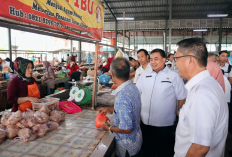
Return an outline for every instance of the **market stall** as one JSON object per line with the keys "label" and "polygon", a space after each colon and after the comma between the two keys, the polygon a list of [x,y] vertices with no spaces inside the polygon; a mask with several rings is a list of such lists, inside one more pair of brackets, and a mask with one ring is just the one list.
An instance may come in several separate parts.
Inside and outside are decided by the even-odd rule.
{"label": "market stall", "polygon": [[[104,14],[104,7],[102,3],[97,0],[76,2],[67,0],[39,1],[34,0],[30,1],[24,0],[18,1],[8,0],[10,1],[0,0],[1,4],[0,9],[0,26],[7,27],[9,28],[9,35],[11,28],[59,37],[61,38],[77,40],[90,42],[96,44],[95,61],[97,60],[99,42],[102,37]],[[85,110],[75,114],[66,114],[65,121],[61,122],[57,130],[54,130],[45,134],[39,138],[33,139],[34,140],[24,144],[21,137],[20,134],[15,134],[9,139],[14,139],[18,135],[21,140],[5,140],[0,146],[0,154],[4,156],[10,156],[14,155],[19,156],[60,156],[64,155],[73,156],[89,156],[95,149],[102,148],[97,146],[100,141],[101,145],[105,142],[101,140],[105,133],[105,132],[100,129],[96,129],[94,122],[96,115],[99,111]],[[89,109],[94,109],[96,105],[97,83],[97,64],[93,68],[93,64],[90,62],[81,70],[86,71],[87,68],[94,69],[93,74],[93,83],[89,97],[92,97],[92,107]],[[34,70],[42,76],[45,69],[38,64]],[[55,83],[59,83],[71,80],[70,76],[64,78],[56,78]],[[17,130],[22,130],[23,128],[14,125],[9,127],[6,122],[4,124],[7,130],[12,127]],[[86,87],[80,87],[80,91],[90,91],[90,89]],[[32,117],[36,117],[38,111],[34,112]],[[10,56],[12,59],[12,51],[10,48]],[[30,125],[27,130],[34,129]],[[106,146],[104,146],[104,151],[107,151]],[[6,138],[10,138],[8,133]],[[51,115],[50,116],[50,120],[52,120]],[[111,141],[114,140],[112,136]],[[33,131],[34,134],[37,133]]]}
{"label": "market stall", "polygon": [[[44,136],[28,143],[24,143],[23,141],[19,140],[9,140],[4,141],[4,143],[0,145],[0,155],[8,157],[9,156],[24,156],[22,157],[28,156],[32,157],[33,156],[53,156],[57,157],[60,156],[64,156],[77,157],[75,156],[83,157],[87,157],[91,155],[95,151],[93,150],[100,151],[104,155],[108,149],[106,147],[110,146],[110,145],[113,140],[113,136],[109,136],[108,133],[105,141],[101,141],[104,136],[106,132],[101,129],[96,129],[95,124],[95,118],[98,112],[90,110],[82,110],[84,111],[74,114],[67,114],[64,122],[62,122],[57,130],[49,132]],[[112,117],[112,114],[107,116]]]}

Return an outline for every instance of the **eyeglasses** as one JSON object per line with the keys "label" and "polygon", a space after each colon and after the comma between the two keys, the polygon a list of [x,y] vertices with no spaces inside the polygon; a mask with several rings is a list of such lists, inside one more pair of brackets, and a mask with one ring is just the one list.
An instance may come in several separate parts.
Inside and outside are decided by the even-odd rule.
{"label": "eyeglasses", "polygon": [[197,57],[192,55],[186,55],[184,56],[174,57],[174,61],[175,63],[178,58],[187,57],[193,57],[197,59]]}

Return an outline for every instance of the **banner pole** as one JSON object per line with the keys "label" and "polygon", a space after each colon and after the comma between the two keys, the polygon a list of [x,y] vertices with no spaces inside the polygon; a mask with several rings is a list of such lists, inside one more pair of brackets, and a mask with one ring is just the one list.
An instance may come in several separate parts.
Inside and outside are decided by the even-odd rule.
{"label": "banner pole", "polygon": [[94,110],[94,109],[97,104],[97,82],[98,84],[97,77],[97,64],[98,54],[99,42],[96,42],[95,56],[95,60],[94,75],[93,89],[92,100],[92,110]]}

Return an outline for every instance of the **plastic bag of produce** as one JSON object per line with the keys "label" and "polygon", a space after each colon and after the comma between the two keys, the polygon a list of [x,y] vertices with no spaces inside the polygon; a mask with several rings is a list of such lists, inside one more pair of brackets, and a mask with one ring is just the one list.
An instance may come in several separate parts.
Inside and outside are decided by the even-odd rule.
{"label": "plastic bag of produce", "polygon": [[101,128],[104,123],[105,122],[109,121],[109,118],[103,113],[101,114],[99,109],[99,112],[96,117],[95,122],[96,129],[97,128]]}
{"label": "plastic bag of produce", "polygon": [[49,130],[47,131],[50,131],[57,130],[57,129],[59,126],[60,125],[56,122],[50,121],[47,123],[47,126]]}
{"label": "plastic bag of produce", "polygon": [[14,125],[8,125],[6,128],[6,134],[7,138],[12,139],[16,136],[17,136],[18,133],[20,129],[18,126]]}
{"label": "plastic bag of produce", "polygon": [[63,111],[58,111],[59,114],[60,112],[61,117],[61,121],[64,121],[65,119],[65,112]]}
{"label": "plastic bag of produce", "polygon": [[7,111],[5,111],[1,119],[1,124],[5,125],[3,126],[8,126],[9,125],[9,121],[8,120],[12,114],[11,112]]}
{"label": "plastic bag of produce", "polygon": [[45,113],[40,111],[36,111],[34,114],[34,116],[37,122],[41,124],[43,124],[49,121],[49,116]]}
{"label": "plastic bag of produce", "polygon": [[31,128],[32,127],[36,125],[37,123],[38,125],[38,123],[35,118],[34,115],[34,111],[33,111],[29,109],[27,109],[27,111],[23,113],[23,119],[26,121],[22,121],[25,123],[22,123],[22,124]]}
{"label": "plastic bag of produce", "polygon": [[42,106],[39,111],[46,113],[48,116],[50,113],[50,111],[47,106]]}
{"label": "plastic bag of produce", "polygon": [[44,136],[49,129],[47,126],[47,124],[38,124],[32,127],[33,132],[37,137],[41,137]]}
{"label": "plastic bag of produce", "polygon": [[24,129],[19,130],[18,134],[19,138],[25,142],[27,142],[32,141],[36,139],[36,135],[32,133],[34,132],[32,130],[28,128],[24,128]]}
{"label": "plastic bag of produce", "polygon": [[[16,124],[19,128],[23,129],[24,128],[28,128],[21,122],[22,120]],[[25,120],[22,121],[25,122]],[[29,127],[29,126],[28,125],[28,127]]]}
{"label": "plastic bag of produce", "polygon": [[4,125],[0,124],[0,143],[1,145],[4,141],[6,136],[5,129],[6,129]]}
{"label": "plastic bag of produce", "polygon": [[6,63],[5,61],[2,65],[2,73],[6,73],[13,72],[11,68],[10,67],[10,63],[6,61]]}
{"label": "plastic bag of produce", "polygon": [[22,118],[22,112],[20,111],[16,111],[18,112],[13,112],[9,119],[8,120],[9,125],[14,125],[18,123]]}
{"label": "plastic bag of produce", "polygon": [[55,122],[60,123],[61,119],[61,115],[57,110],[53,110],[55,111],[52,111],[50,116],[50,120]]}

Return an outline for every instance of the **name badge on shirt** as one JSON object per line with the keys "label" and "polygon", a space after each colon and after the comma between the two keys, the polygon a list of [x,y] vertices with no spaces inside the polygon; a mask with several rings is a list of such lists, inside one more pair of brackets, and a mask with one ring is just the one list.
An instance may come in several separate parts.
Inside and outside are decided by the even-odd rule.
{"label": "name badge on shirt", "polygon": [[171,83],[171,81],[161,81],[161,83],[166,83],[164,82],[168,83]]}
{"label": "name badge on shirt", "polygon": [[152,77],[152,75],[148,76],[145,77],[147,78],[148,77]]}

